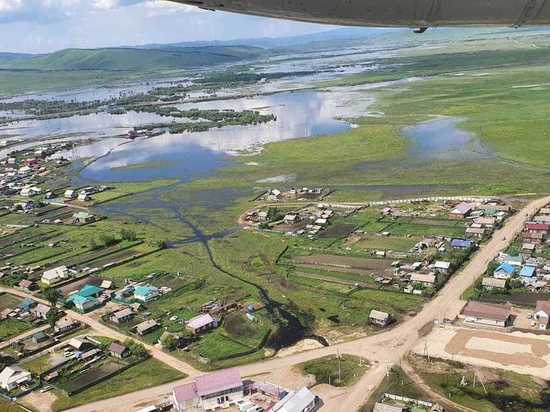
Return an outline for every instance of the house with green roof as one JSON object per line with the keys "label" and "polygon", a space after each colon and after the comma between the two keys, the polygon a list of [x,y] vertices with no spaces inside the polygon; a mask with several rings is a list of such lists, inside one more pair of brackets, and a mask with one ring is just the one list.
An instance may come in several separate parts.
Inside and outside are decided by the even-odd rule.
{"label": "house with green roof", "polygon": [[148,285],[141,285],[135,287],[134,292],[134,298],[142,302],[148,302],[160,296],[160,292],[158,288],[154,286]]}
{"label": "house with green roof", "polygon": [[67,302],[71,302],[77,310],[84,313],[96,308],[100,306],[100,302],[96,298],[91,296],[87,297],[81,295],[77,293],[70,296],[67,300]]}
{"label": "house with green roof", "polygon": [[86,297],[96,297],[96,298],[103,293],[103,289],[99,287],[90,284],[86,284],[85,286],[80,289],[77,293],[81,296]]}

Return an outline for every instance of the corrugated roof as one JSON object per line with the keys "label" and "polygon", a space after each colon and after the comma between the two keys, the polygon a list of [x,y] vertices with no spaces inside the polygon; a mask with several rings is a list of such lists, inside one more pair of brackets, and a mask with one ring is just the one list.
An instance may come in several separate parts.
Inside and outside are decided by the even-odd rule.
{"label": "corrugated roof", "polygon": [[242,386],[242,382],[240,372],[235,368],[197,377],[195,380],[196,389],[199,396],[204,396],[213,393],[235,388]]}
{"label": "corrugated roof", "polygon": [[462,313],[464,316],[487,319],[492,320],[504,322],[511,316],[510,310],[506,307],[498,305],[488,304],[480,302],[475,301],[471,301],[463,308]]}

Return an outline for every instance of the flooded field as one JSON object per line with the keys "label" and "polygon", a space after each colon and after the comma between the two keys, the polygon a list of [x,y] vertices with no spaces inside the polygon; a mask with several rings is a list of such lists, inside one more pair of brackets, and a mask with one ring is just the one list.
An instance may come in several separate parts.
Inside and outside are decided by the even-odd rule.
{"label": "flooded field", "polygon": [[404,128],[402,131],[403,135],[411,142],[409,153],[412,157],[418,160],[472,160],[492,157],[492,153],[482,144],[478,138],[467,131],[460,129],[460,119],[444,117]]}

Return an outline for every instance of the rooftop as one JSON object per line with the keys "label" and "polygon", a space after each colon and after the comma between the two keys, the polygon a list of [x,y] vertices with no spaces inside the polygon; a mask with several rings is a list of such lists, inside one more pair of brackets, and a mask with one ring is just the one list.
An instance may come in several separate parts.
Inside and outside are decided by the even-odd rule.
{"label": "rooftop", "polygon": [[226,390],[242,386],[242,382],[240,372],[235,368],[209,374],[197,377],[195,380],[196,389],[199,396],[204,396],[209,394]]}
{"label": "rooftop", "polygon": [[484,303],[475,301],[469,301],[462,311],[462,314],[466,316],[480,318],[488,319],[498,321],[506,321],[510,317],[511,313],[507,307],[499,305],[489,304]]}

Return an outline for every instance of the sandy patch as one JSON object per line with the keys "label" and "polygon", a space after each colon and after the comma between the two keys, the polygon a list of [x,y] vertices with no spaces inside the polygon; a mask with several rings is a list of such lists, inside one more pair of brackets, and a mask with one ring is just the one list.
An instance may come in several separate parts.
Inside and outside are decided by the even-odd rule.
{"label": "sandy patch", "polygon": [[465,348],[469,350],[482,350],[511,355],[512,354],[523,353],[532,354],[531,345],[508,342],[506,345],[502,345],[502,341],[498,340],[483,338],[473,337],[465,344]]}
{"label": "sandy patch", "polygon": [[324,346],[317,341],[313,339],[305,339],[301,341],[290,347],[282,349],[277,353],[276,357],[285,357],[297,353],[311,350],[321,348]]}
{"label": "sandy patch", "polygon": [[520,373],[528,374],[545,379],[550,379],[550,336],[540,336],[532,334],[519,332],[509,333],[453,327],[449,326],[435,328],[428,336],[420,341],[413,351],[418,354],[442,358],[479,366],[510,370]]}

